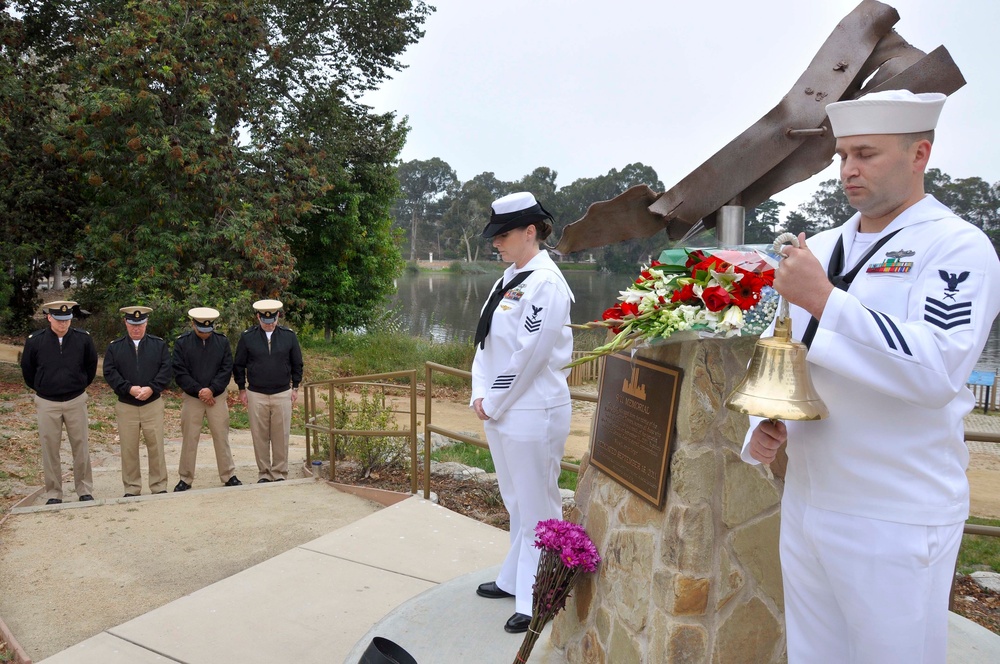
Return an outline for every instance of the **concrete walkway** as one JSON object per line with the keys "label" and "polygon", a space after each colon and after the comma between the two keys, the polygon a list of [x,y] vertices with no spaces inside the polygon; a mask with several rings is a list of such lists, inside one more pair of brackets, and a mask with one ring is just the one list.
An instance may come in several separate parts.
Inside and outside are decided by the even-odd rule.
{"label": "concrete walkway", "polygon": [[[295,662],[301,664],[341,662],[374,625],[401,604],[456,577],[500,564],[508,546],[506,533],[413,496],[397,504],[113,628],[42,661],[46,664],[144,664],[148,662],[181,662],[195,664]],[[511,649],[507,660],[512,660],[521,640],[501,631],[506,615],[491,622],[492,630],[505,638]],[[464,593],[469,608],[490,603],[476,600],[473,586]],[[439,639],[438,633],[430,629],[424,638]],[[468,614],[466,626],[476,625]],[[482,661],[474,657],[463,662]]]}
{"label": "concrete walkway", "polygon": [[[474,595],[476,585],[494,578],[507,547],[507,533],[412,496],[403,501],[93,637],[42,661],[46,664],[138,664],[176,662],[195,664],[294,662],[298,664],[357,663],[376,636],[392,640],[421,664],[504,664],[513,660],[523,637],[505,633],[501,626],[513,611],[513,600],[484,600]],[[1000,637],[957,615],[951,614],[948,664],[969,664],[1000,661]],[[564,661],[548,643],[549,625],[543,633],[529,661],[535,664],[556,664]]]}

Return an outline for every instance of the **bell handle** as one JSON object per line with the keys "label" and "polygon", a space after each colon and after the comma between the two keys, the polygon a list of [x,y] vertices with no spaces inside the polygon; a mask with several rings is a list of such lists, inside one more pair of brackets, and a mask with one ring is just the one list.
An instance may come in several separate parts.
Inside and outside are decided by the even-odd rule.
{"label": "bell handle", "polygon": [[[799,241],[795,234],[788,232],[784,232],[776,237],[773,243],[773,251],[784,258],[783,248],[785,244],[789,244],[795,248],[799,248]],[[778,315],[778,320],[786,320],[789,315],[788,302],[783,296],[780,301],[780,307]]]}

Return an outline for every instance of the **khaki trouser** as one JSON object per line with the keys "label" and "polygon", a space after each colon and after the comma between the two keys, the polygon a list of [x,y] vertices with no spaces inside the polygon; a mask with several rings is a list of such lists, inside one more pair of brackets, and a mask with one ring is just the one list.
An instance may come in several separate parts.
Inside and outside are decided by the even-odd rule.
{"label": "khaki trouser", "polygon": [[190,485],[194,482],[198,448],[203,421],[207,417],[209,429],[212,436],[220,481],[224,483],[235,474],[235,466],[228,441],[229,429],[229,413],[225,393],[216,397],[214,406],[209,406],[198,398],[184,393],[181,414],[182,444],[178,471],[181,480]]}
{"label": "khaki trouser", "polygon": [[89,434],[87,408],[88,395],[84,393],[68,401],[51,401],[35,395],[35,400],[43,466],[45,498],[63,500],[61,460],[60,456],[62,429],[65,426],[72,452],[75,489],[77,496],[92,495],[93,487],[92,470],[89,455]]}
{"label": "khaki trouser", "polygon": [[247,394],[247,404],[251,433],[259,475],[258,479],[274,480],[287,478],[288,470],[288,452],[292,406],[290,389],[273,395],[258,393],[248,389]]}
{"label": "khaki trouser", "polygon": [[136,495],[140,495],[142,481],[140,468],[139,445],[140,430],[147,448],[149,472],[148,482],[151,493],[158,493],[167,491],[167,474],[163,443],[163,426],[164,402],[162,398],[138,407],[117,401],[115,408],[121,447],[122,475],[125,493]]}

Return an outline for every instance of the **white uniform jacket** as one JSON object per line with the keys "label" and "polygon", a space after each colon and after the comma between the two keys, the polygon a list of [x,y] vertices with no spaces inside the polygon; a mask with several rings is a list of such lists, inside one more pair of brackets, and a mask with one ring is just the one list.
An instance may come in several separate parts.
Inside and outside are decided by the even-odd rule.
{"label": "white uniform jacket", "polygon": [[508,266],[500,280],[506,284],[519,272],[531,270],[531,274],[519,285],[509,291],[496,309],[484,347],[477,349],[472,368],[472,397],[470,405],[478,398],[483,398],[482,408],[491,419],[499,419],[510,409],[547,409],[571,403],[567,381],[569,370],[563,368],[572,360],[572,331],[568,326],[573,295],[563,276],[546,251],[542,250],[522,268]]}
{"label": "white uniform jacket", "polygon": [[[807,356],[814,387],[831,411],[828,419],[811,422],[788,422],[786,492],[817,508],[895,522],[928,525],[955,524],[968,518],[969,490],[965,470],[969,461],[962,420],[975,404],[966,384],[1000,308],[1000,260],[985,235],[929,195],[896,218],[878,237],[900,230],[862,268],[846,292],[837,288],[830,295]],[[840,227],[817,234],[806,243],[823,266],[828,265],[838,237],[843,237],[845,256],[849,256],[861,216],[857,214]],[[811,316],[793,304],[790,308],[793,337],[802,338]],[[743,459],[755,464],[748,453],[749,432],[743,450]],[[760,420],[751,417],[751,433]]]}

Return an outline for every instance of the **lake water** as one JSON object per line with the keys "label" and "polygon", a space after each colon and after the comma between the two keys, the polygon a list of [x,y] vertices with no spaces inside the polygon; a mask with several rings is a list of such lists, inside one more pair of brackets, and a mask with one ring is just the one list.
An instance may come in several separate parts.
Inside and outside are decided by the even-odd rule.
{"label": "lake water", "polygon": [[[404,326],[412,335],[431,338],[437,341],[473,340],[480,310],[499,274],[473,275],[458,275],[446,273],[421,273],[416,275],[405,274],[397,280],[397,293],[390,300]],[[575,296],[575,302],[571,310],[571,322],[580,324],[600,318],[603,311],[615,303],[620,291],[628,286],[628,276],[619,274],[615,275],[591,271],[567,271],[563,272]],[[995,372],[1000,366],[1000,322],[995,322],[985,348],[976,369]]]}

